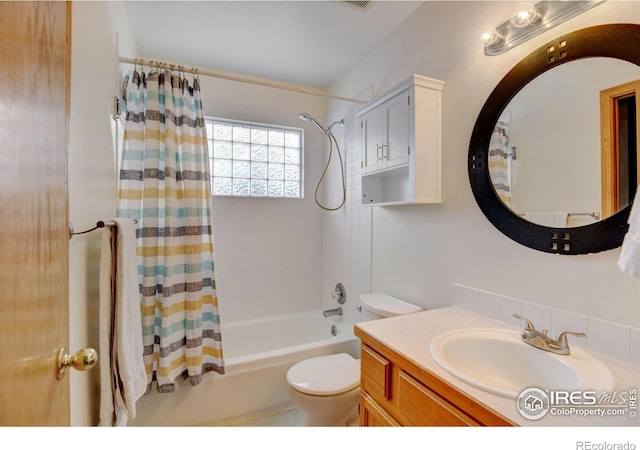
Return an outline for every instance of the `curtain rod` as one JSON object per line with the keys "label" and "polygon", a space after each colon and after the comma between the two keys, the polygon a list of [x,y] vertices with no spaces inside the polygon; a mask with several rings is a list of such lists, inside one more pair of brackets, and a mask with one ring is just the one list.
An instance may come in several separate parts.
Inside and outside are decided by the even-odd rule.
{"label": "curtain rod", "polygon": [[153,61],[145,61],[142,59],[129,58],[120,56],[118,60],[122,63],[134,64],[172,70],[187,73],[222,79],[261,86],[271,88],[289,91],[303,94],[319,96],[343,101],[366,104],[372,100],[362,100],[353,98],[338,96],[326,93],[313,91],[284,85],[276,82],[257,80],[221,72],[205,68],[199,68],[195,67],[190,69],[180,65]]}

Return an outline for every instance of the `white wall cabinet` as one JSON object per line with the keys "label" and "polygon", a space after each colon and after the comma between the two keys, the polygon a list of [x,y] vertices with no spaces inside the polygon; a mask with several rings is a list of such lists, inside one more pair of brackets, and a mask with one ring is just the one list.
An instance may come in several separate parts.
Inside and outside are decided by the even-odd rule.
{"label": "white wall cabinet", "polygon": [[409,111],[410,93],[407,89],[365,114],[361,119],[363,158],[362,170],[364,174],[391,168],[409,162]]}
{"label": "white wall cabinet", "polygon": [[441,203],[441,111],[443,82],[414,74],[409,80],[356,113],[356,117],[360,120],[361,135],[362,205],[377,206],[418,203]]}

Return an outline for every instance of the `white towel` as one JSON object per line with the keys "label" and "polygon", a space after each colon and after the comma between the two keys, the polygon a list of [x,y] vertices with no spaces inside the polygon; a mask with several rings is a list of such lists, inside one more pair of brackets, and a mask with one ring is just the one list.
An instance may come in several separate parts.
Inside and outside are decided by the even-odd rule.
{"label": "white towel", "polygon": [[531,222],[541,225],[550,227],[563,228],[567,226],[568,212],[556,211],[550,212],[527,212],[524,218]]}
{"label": "white towel", "polygon": [[141,318],[137,270],[136,241],[135,223],[132,219],[118,218],[112,220],[117,225],[104,228],[102,240],[100,274],[99,342],[100,356],[100,379],[101,383],[100,402],[100,426],[126,426],[127,420],[135,418],[136,413],[135,402],[146,392],[147,378],[143,361],[143,352]]}
{"label": "white towel", "polygon": [[618,263],[620,269],[624,272],[634,277],[640,278],[640,184],[635,196],[628,221],[629,228],[624,238]]}

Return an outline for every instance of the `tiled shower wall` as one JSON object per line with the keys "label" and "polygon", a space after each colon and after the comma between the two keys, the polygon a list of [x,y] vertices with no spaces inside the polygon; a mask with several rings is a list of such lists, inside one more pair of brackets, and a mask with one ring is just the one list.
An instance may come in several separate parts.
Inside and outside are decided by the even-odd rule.
{"label": "tiled shower wall", "polygon": [[562,310],[545,306],[458,284],[454,284],[453,305],[499,321],[518,327],[523,329],[524,323],[511,315],[516,313],[530,320],[537,330],[549,330],[550,335],[554,336],[563,331],[584,332],[587,338],[580,338],[569,336],[569,344],[581,347],[636,365],[640,365],[640,329]]}
{"label": "tiled shower wall", "polygon": [[[360,294],[370,292],[371,280],[371,236],[372,208],[360,206],[361,193],[360,156],[360,133],[359,122],[354,118],[354,113],[364,106],[356,104],[347,104],[335,109],[327,119],[328,124],[344,119],[344,127],[334,126],[332,130],[340,147],[344,159],[346,182],[346,205],[337,211],[323,211],[323,283],[322,304],[325,309],[338,307],[337,303],[330,298],[337,282],[342,282],[347,293],[347,299],[343,307],[344,314],[341,320],[356,324],[359,320],[357,309]],[[321,200],[328,206],[337,206],[342,198],[342,186],[337,158],[337,154],[334,149],[331,166],[321,189]]]}

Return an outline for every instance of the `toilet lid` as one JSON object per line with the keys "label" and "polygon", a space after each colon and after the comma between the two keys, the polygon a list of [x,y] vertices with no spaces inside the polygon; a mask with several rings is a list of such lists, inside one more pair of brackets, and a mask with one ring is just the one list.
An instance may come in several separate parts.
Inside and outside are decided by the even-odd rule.
{"label": "toilet lid", "polygon": [[297,363],[288,370],[286,378],[290,386],[300,392],[311,395],[324,396],[339,394],[353,389],[359,386],[360,378],[360,360],[355,359],[346,353],[337,354],[311,358]]}

